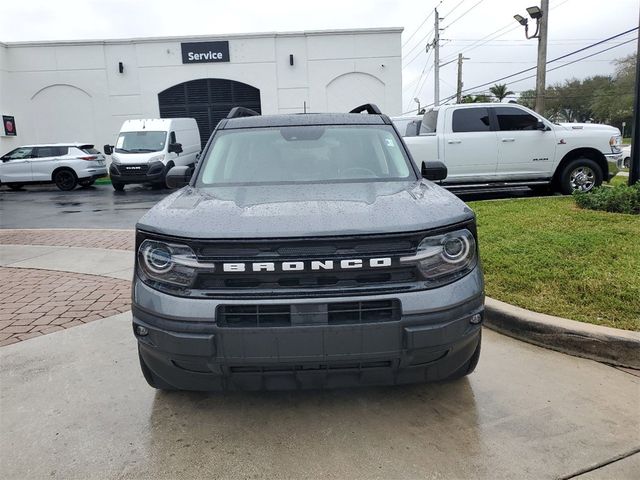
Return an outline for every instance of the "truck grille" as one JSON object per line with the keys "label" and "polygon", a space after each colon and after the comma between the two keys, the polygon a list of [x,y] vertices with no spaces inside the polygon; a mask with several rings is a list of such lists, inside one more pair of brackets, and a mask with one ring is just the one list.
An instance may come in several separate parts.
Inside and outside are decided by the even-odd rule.
{"label": "truck grille", "polygon": [[129,165],[121,165],[123,164],[117,166],[121,174],[130,176],[137,175],[143,176],[147,174],[149,168],[149,164]]}
{"label": "truck grille", "polygon": [[[279,239],[200,241],[189,242],[200,261],[212,263],[231,262],[244,262],[248,265],[252,262],[304,262],[333,260],[337,265],[342,259],[361,258],[366,268],[351,269],[315,270],[306,269],[298,271],[268,271],[252,272],[248,267],[246,272],[224,272],[220,267],[214,272],[203,272],[198,275],[192,288],[203,295],[227,298],[239,296],[254,297],[295,296],[352,295],[354,290],[376,289],[388,292],[406,290],[410,284],[417,284],[421,278],[415,266],[399,265],[398,257],[414,254],[419,243],[424,237],[424,233],[413,233],[343,237],[330,237]],[[367,268],[368,258],[393,257],[393,264],[385,267]]]}
{"label": "truck grille", "polygon": [[392,300],[307,304],[261,305],[218,305],[216,318],[218,326],[231,328],[264,327],[286,327],[300,325],[345,325],[397,321],[400,317],[401,312],[399,300]]}

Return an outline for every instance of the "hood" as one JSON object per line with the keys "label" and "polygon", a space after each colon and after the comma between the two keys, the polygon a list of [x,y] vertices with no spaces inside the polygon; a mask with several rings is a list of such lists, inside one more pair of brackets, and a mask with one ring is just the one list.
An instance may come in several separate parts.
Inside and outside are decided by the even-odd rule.
{"label": "hood", "polygon": [[560,123],[559,125],[566,128],[570,130],[578,130],[576,131],[585,130],[590,130],[588,131],[597,130],[610,132],[611,135],[620,135],[620,131],[618,128],[608,125],[604,124],[584,123]]}
{"label": "hood", "polygon": [[407,232],[431,229],[468,220],[474,217],[472,210],[450,192],[425,180],[411,182],[323,184],[201,188],[186,187],[161,201],[144,215],[137,224],[137,228],[150,232],[188,238],[275,238]]}

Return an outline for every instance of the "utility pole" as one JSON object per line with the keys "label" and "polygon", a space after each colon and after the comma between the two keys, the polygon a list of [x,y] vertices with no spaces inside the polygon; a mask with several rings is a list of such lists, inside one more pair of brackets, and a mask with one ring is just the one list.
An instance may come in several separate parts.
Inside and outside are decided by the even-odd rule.
{"label": "utility pole", "polygon": [[462,78],[462,66],[463,60],[470,60],[466,57],[463,57],[462,53],[459,53],[457,63],[458,61],[457,82],[457,88],[456,103],[462,103],[462,89],[463,85]]}
{"label": "utility pole", "polygon": [[546,79],[547,45],[548,28],[549,8],[549,0],[541,0],[541,6],[542,16],[539,21],[538,53],[537,64],[536,87],[536,94],[535,111],[542,115],[544,112],[544,102]]}
{"label": "utility pole", "polygon": [[434,18],[434,38],[433,42],[434,52],[434,106],[438,106],[440,98],[439,91],[439,69],[440,65],[439,52],[439,45],[440,35],[439,20],[440,20],[437,8],[436,7]]}
{"label": "utility pole", "polygon": [[636,51],[636,72],[635,87],[634,110],[632,126],[632,130],[631,143],[632,141],[631,152],[630,167],[628,185],[634,185],[640,181],[640,36],[638,39],[638,47]]}

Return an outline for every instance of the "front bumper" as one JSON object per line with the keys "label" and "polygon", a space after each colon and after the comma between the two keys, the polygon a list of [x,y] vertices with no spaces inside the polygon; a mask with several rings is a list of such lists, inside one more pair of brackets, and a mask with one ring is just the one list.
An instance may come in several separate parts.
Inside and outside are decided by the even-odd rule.
{"label": "front bumper", "polygon": [[608,180],[614,177],[620,170],[622,164],[623,158],[622,153],[614,153],[610,154],[604,154],[608,164]]}
{"label": "front bumper", "polygon": [[138,183],[159,183],[164,181],[166,173],[166,166],[161,162],[151,162],[153,163],[135,164],[119,164],[111,163],[109,170],[110,179],[114,182],[127,184]]}
{"label": "front bumper", "polygon": [[[306,325],[279,327],[230,328],[218,326],[214,319],[217,305],[235,302],[225,301],[177,298],[152,290],[136,278],[134,285],[133,323],[141,358],[153,374],[176,388],[187,390],[203,390],[327,388],[361,385],[398,384],[440,380],[449,377],[468,362],[480,341],[480,324],[470,322],[475,314],[484,315],[484,301],[481,272],[477,269],[466,277],[448,286],[426,291],[364,297],[350,297],[348,301],[398,299],[402,306],[402,314],[398,320],[388,322],[338,325]],[[330,302],[335,299],[283,299],[236,303],[307,303]],[[149,333],[143,336],[137,334],[137,326],[145,327]],[[184,312],[189,312],[190,318],[184,318]]]}

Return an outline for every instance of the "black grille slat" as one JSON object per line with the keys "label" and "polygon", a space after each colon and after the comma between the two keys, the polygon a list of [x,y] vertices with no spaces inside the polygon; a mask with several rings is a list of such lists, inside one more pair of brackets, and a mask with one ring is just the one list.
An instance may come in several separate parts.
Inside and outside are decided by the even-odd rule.
{"label": "black grille slat", "polygon": [[[294,309],[291,305],[266,305],[262,304],[254,305],[218,305],[216,318],[218,326],[231,328],[280,327],[286,326],[319,324],[336,325],[343,325],[387,322],[400,320],[401,310],[399,301],[395,299],[358,302],[344,302],[336,303],[303,305],[308,310],[302,311],[298,308]],[[325,318],[320,323],[317,318]]]}

